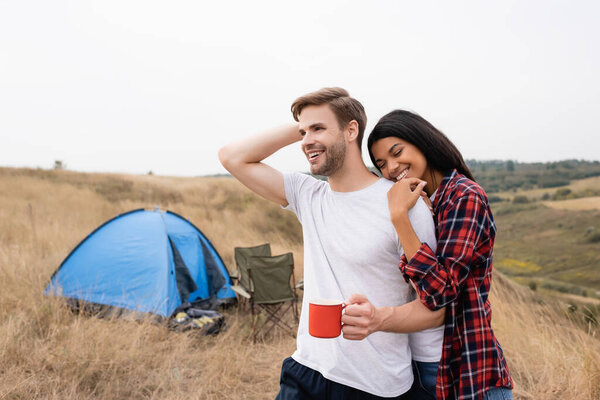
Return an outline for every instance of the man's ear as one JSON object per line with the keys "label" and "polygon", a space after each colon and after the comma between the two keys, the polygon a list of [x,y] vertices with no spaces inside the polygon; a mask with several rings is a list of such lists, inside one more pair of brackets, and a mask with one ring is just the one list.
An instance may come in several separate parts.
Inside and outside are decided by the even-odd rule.
{"label": "man's ear", "polygon": [[347,133],[346,137],[349,143],[350,142],[355,141],[357,138],[359,133],[359,129],[358,122],[355,120],[351,120],[348,124],[346,128]]}

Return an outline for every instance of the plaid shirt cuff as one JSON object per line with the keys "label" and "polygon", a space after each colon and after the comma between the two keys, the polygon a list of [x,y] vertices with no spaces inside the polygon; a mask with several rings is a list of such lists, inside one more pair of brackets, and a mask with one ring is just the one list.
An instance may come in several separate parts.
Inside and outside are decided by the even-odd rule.
{"label": "plaid shirt cuff", "polygon": [[422,243],[422,245],[412,258],[408,262],[405,254],[402,254],[399,267],[407,283],[409,279],[415,282],[419,282],[438,261],[436,256],[427,243]]}
{"label": "plaid shirt cuff", "polygon": [[423,243],[419,249],[409,262],[404,254],[401,257],[400,263],[399,267],[407,283],[410,281],[414,282],[417,288],[418,296],[421,300],[423,304],[432,310],[437,310],[436,302],[433,296],[428,295],[421,287],[421,281],[426,277],[429,272],[438,262],[437,258],[427,243]]}

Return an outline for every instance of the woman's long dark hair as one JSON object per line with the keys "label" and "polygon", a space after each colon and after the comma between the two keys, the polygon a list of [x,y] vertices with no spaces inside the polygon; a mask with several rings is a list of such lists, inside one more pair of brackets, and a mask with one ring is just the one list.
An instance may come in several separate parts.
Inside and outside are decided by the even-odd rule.
{"label": "woman's long dark hair", "polygon": [[373,144],[379,140],[388,137],[397,137],[416,146],[424,156],[430,170],[436,170],[444,174],[454,169],[474,181],[475,180],[470,170],[467,166],[460,152],[450,140],[440,131],[419,115],[403,110],[394,110],[380,119],[369,136],[367,145],[371,160],[378,169],[372,150]]}

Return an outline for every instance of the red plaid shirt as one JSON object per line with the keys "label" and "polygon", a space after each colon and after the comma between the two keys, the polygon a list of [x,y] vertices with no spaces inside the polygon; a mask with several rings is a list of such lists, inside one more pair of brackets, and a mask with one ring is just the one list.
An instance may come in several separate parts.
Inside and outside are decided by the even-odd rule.
{"label": "red plaid shirt", "polygon": [[494,387],[507,387],[512,389],[513,385],[502,350],[491,329],[491,308],[488,296],[490,290],[492,274],[492,253],[496,229],[484,189],[455,170],[445,176],[438,190],[433,203],[438,241],[436,254],[424,243],[408,263],[403,255],[399,267],[406,280],[411,280],[418,286],[420,299],[431,311],[446,307],[445,327],[442,354],[437,377],[437,400],[460,399],[482,399],[486,391]]}

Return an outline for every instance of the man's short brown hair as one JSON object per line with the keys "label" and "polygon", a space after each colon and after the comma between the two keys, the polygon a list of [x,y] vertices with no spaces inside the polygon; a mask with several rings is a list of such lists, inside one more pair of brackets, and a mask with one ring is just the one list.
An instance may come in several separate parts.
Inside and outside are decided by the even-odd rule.
{"label": "man's short brown hair", "polygon": [[336,116],[340,129],[344,129],[350,121],[355,120],[358,124],[359,132],[357,138],[357,143],[360,150],[367,120],[366,114],[364,108],[360,102],[349,95],[347,90],[337,87],[323,88],[314,92],[301,96],[294,101],[291,107],[291,111],[295,120],[299,122],[299,117],[303,109],[307,106],[328,104],[331,109]]}

